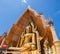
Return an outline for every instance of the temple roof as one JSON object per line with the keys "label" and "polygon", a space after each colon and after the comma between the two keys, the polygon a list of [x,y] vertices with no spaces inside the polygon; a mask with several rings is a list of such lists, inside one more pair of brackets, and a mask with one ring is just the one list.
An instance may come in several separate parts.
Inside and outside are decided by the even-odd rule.
{"label": "temple roof", "polygon": [[[28,7],[24,13],[18,20],[12,27],[10,31],[6,40],[9,40],[11,42],[13,36],[16,35],[18,36],[19,39],[19,37],[24,30],[26,26],[31,22],[29,21],[33,21],[35,26],[37,26],[37,30],[40,32],[40,36],[46,36],[44,37],[49,36],[48,38],[50,39],[48,40],[52,42],[53,39],[52,38],[51,39],[52,35],[50,28],[46,26],[46,20],[44,15],[42,14],[38,14],[35,10],[31,9],[28,5]],[[17,40],[18,40],[18,39],[17,38]]]}
{"label": "temple roof", "polygon": [[13,26],[10,31],[9,34],[8,38],[9,37],[10,40],[13,35],[14,37],[14,34],[22,35],[21,34],[25,27],[26,27],[29,23],[31,19],[34,23],[35,26],[36,24],[38,31],[39,31],[41,36],[43,36],[45,31],[44,32],[45,28],[45,18],[43,14],[38,14],[35,10],[31,9],[28,5],[28,7],[24,13]]}

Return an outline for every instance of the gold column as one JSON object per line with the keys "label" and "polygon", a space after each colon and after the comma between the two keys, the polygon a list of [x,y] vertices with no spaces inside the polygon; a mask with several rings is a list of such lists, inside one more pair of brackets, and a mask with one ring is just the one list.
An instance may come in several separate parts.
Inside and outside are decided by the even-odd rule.
{"label": "gold column", "polygon": [[38,31],[33,31],[36,33],[37,41],[37,48],[40,53],[41,50],[40,43],[40,39]]}
{"label": "gold column", "polygon": [[32,43],[36,44],[35,41],[35,34],[33,32],[32,39]]}
{"label": "gold column", "polygon": [[55,43],[54,41],[54,45],[56,50],[56,54],[60,54],[60,41],[56,41]]}

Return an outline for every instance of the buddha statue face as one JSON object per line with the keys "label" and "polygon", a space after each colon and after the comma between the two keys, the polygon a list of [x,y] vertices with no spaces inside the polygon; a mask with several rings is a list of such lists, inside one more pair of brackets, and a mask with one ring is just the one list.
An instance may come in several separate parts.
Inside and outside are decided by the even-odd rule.
{"label": "buddha statue face", "polygon": [[26,33],[31,33],[32,31],[31,25],[28,25],[26,28]]}

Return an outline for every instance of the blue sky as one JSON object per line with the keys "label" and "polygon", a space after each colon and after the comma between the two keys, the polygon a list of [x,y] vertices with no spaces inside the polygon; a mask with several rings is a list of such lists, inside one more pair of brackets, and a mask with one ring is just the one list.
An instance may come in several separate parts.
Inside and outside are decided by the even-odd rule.
{"label": "blue sky", "polygon": [[19,18],[24,12],[27,8],[29,4],[31,8],[35,9],[38,13],[42,12],[48,20],[49,16],[50,17],[53,19],[54,24],[57,35],[60,40],[60,0],[25,0],[28,1],[24,3],[23,0],[0,0],[0,35],[2,35],[6,30],[8,33],[14,23],[16,23]]}

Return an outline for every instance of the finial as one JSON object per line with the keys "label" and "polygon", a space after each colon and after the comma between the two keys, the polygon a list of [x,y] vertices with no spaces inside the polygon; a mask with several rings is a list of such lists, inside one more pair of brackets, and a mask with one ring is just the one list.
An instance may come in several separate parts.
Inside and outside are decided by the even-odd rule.
{"label": "finial", "polygon": [[48,24],[51,26],[53,26],[53,21],[50,17],[48,20]]}
{"label": "finial", "polygon": [[43,15],[42,11],[40,14],[39,12],[39,15]]}
{"label": "finial", "polygon": [[29,9],[29,10],[34,12],[36,10],[33,10],[30,6],[29,4],[27,9]]}
{"label": "finial", "polygon": [[31,9],[30,5],[28,5],[28,9]]}

